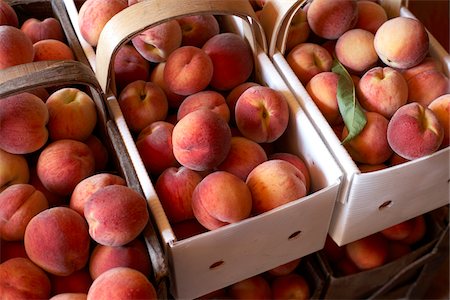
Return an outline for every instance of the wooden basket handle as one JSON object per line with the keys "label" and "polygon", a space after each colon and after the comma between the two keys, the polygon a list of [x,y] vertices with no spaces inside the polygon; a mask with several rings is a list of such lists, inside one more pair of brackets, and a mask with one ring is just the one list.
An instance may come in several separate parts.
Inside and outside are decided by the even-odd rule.
{"label": "wooden basket handle", "polygon": [[96,50],[96,75],[101,87],[107,95],[109,90],[115,94],[116,90],[114,75],[112,71],[114,57],[120,46],[130,41],[132,37],[144,30],[170,20],[183,16],[204,14],[223,15],[232,15],[240,17],[249,24],[251,33],[247,32],[250,45],[256,54],[257,42],[266,51],[266,44],[264,32],[249,1],[245,0],[232,1],[228,0],[191,0],[187,1],[171,0],[149,0],[136,3],[128,7],[117,14],[108,21],[101,33]]}

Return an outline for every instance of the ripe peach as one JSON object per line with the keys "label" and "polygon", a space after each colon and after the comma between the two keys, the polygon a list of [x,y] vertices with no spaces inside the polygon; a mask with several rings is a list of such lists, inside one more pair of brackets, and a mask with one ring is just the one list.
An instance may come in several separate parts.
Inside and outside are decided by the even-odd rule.
{"label": "ripe peach", "polygon": [[396,153],[394,152],[390,158],[388,162],[389,166],[393,166],[397,165],[410,161],[409,159],[404,158]]}
{"label": "ripe peach", "polygon": [[0,43],[0,69],[4,69],[13,66],[32,62],[34,57],[34,51],[33,44],[26,34],[17,28],[12,26],[6,25],[2,25],[0,28],[0,39],[3,43]]}
{"label": "ripe peach", "polygon": [[426,233],[427,229],[427,225],[425,221],[424,215],[420,215],[412,219],[413,225],[412,233],[402,240],[401,241],[409,245],[412,245],[418,242],[423,239]]}
{"label": "ripe peach", "polygon": [[195,188],[192,195],[192,208],[195,217],[206,229],[213,230],[231,223],[236,223],[250,216],[252,204],[252,196],[249,189],[243,180],[232,174],[224,171],[216,171],[206,176]]}
{"label": "ripe peach", "polygon": [[91,150],[94,156],[95,162],[95,170],[98,172],[104,171],[107,167],[109,160],[109,154],[107,146],[105,142],[105,141],[100,140],[96,135],[92,134],[83,142],[91,149]]}
{"label": "ripe peach", "polygon": [[74,210],[84,217],[84,207],[90,196],[101,188],[110,185],[126,185],[126,181],[120,176],[110,173],[97,173],[82,180],[76,185],[71,195],[69,204],[70,208]]}
{"label": "ripe peach", "polygon": [[193,111],[198,109],[203,108],[209,109],[217,113],[228,123],[230,119],[230,111],[223,95],[215,91],[211,90],[204,90],[199,92],[192,94],[186,97],[179,107],[177,114],[177,120],[179,120],[189,113]]}
{"label": "ripe peach", "polygon": [[49,112],[43,101],[35,95],[28,93],[22,93],[4,98],[0,100],[0,133],[2,137],[0,141],[0,148],[13,154],[24,154],[33,152],[43,147],[48,139],[48,131],[46,126],[49,119]]}
{"label": "ripe peach", "polygon": [[204,228],[194,217],[193,219],[189,219],[184,221],[178,222],[171,224],[172,225],[172,229],[178,241],[179,240],[180,240],[188,238],[208,231],[208,229]]}
{"label": "ripe peach", "polygon": [[43,149],[39,155],[36,167],[37,173],[40,180],[46,189],[53,193],[63,196],[67,196],[72,193],[78,183],[85,178],[94,174],[95,168],[95,163],[93,154],[89,147],[82,142],[68,139],[62,139],[49,144]]}
{"label": "ripe peach", "polygon": [[172,167],[165,169],[158,178],[155,184],[155,190],[160,200],[169,221],[175,223],[194,218],[191,204],[192,202],[192,194],[195,188],[200,182],[202,180],[202,176],[197,172],[182,166],[178,168]]}
{"label": "ripe peach", "polygon": [[50,296],[50,290],[51,288],[50,281],[46,273],[27,258],[14,258],[0,264],[0,278],[3,278],[0,282],[0,295],[2,295],[2,299],[48,299]]}
{"label": "ripe peach", "polygon": [[264,86],[254,86],[249,88],[241,94],[236,104],[235,111],[235,118],[237,126],[242,135],[258,143],[269,143],[275,141],[283,134],[287,127],[289,119],[289,108],[286,99],[282,93],[274,89]]}
{"label": "ripe peach", "polygon": [[164,79],[164,71],[166,63],[167,62],[163,62],[156,64],[150,74],[150,81],[156,84],[161,88],[162,88],[166,95],[169,107],[172,108],[177,109],[185,98],[185,96],[177,94],[169,90],[166,83]]}
{"label": "ripe peach", "polygon": [[378,29],[382,24],[388,20],[386,12],[382,6],[378,3],[374,1],[364,0],[358,0],[357,3],[358,15],[358,19],[355,25],[355,28],[360,28],[368,31],[375,34]]}
{"label": "ripe peach", "polygon": [[423,106],[416,102],[412,102],[400,107],[394,114],[391,119],[387,128],[387,141],[394,152],[403,157],[411,160],[431,154],[438,150],[442,142],[444,133],[442,126],[432,110]]}
{"label": "ripe peach", "polygon": [[361,78],[356,86],[357,97],[362,107],[368,111],[376,112],[384,116],[385,118],[390,119],[397,109],[407,103],[408,99],[408,87],[405,80],[399,71],[389,67],[374,67],[366,72]]}
{"label": "ripe peach", "polygon": [[376,171],[381,170],[387,168],[387,165],[383,163],[381,164],[358,164],[357,166],[359,170],[363,173],[373,172]]}
{"label": "ripe peach", "polygon": [[450,135],[449,130],[450,132],[450,94],[445,94],[433,100],[427,107],[432,110],[442,126],[444,131],[444,137],[442,142],[441,147],[442,148],[449,146]]}
{"label": "ripe peach", "polygon": [[413,229],[413,225],[414,225],[412,220],[407,220],[394,225],[384,229],[380,231],[382,235],[391,240],[401,240],[405,238],[409,235],[410,235]]}
{"label": "ripe peach", "polygon": [[263,148],[257,143],[251,140],[244,137],[235,136],[231,138],[231,147],[226,158],[217,168],[219,170],[226,171],[235,175],[244,181],[245,181],[249,173],[258,165],[263,162],[267,160],[267,156]]}
{"label": "ripe peach", "polygon": [[48,208],[48,203],[43,193],[37,190],[31,184],[15,184],[8,187],[0,193],[0,238],[7,240],[22,240],[24,236],[26,226],[31,219],[40,212]]}
{"label": "ripe peach", "polygon": [[49,278],[51,283],[52,289],[52,294],[56,295],[59,294],[75,293],[78,294],[87,294],[88,291],[93,281],[90,274],[87,266],[83,268],[74,272],[69,275],[65,276],[60,276],[52,274],[49,274]]}
{"label": "ripe peach", "polygon": [[102,299],[118,300],[123,299],[157,299],[157,294],[155,288],[145,275],[135,269],[124,267],[116,267],[101,274],[92,284],[87,295],[87,300]]}
{"label": "ripe peach", "polygon": [[273,299],[310,299],[310,289],[308,283],[302,275],[295,273],[284,275],[275,278],[271,284],[272,295]]}
{"label": "ripe peach", "polygon": [[144,197],[129,187],[120,185],[109,185],[101,188],[90,196],[84,207],[84,215],[89,227],[89,233],[92,239],[100,244],[110,246],[122,246],[132,241],[141,233],[148,222],[149,218],[149,214],[146,201]]}
{"label": "ripe peach", "polygon": [[167,59],[163,76],[165,84],[170,91],[177,94],[187,96],[205,89],[210,83],[213,73],[213,62],[206,52],[199,48],[192,46],[182,46],[171,53],[171,54]]}
{"label": "ripe peach", "polygon": [[58,19],[52,17],[48,17],[42,20],[37,19],[32,17],[25,20],[21,26],[21,30],[29,37],[33,44],[41,40],[47,39],[51,39],[58,40],[62,42],[66,41],[62,26]]}
{"label": "ripe peach", "polygon": [[443,95],[450,93],[450,82],[448,77],[442,72],[435,69],[431,69],[433,70],[423,71],[407,80],[408,90],[408,102],[417,102],[426,107],[435,99]]}
{"label": "ripe peach", "polygon": [[357,21],[358,16],[357,1],[351,0],[336,1],[330,0],[314,0],[309,6],[307,12],[307,20],[312,31],[317,35],[323,38],[331,40],[339,38],[343,33],[352,28],[353,28]]}
{"label": "ripe peach", "polygon": [[423,61],[417,65],[406,69],[402,69],[400,70],[406,81],[423,72],[434,70],[439,72],[443,72],[443,66],[436,58],[427,56],[428,57],[425,57]]}
{"label": "ripe peach", "polygon": [[0,25],[9,25],[14,27],[18,27],[19,22],[18,21],[18,17],[15,11],[9,3],[5,1],[0,1]]}
{"label": "ripe peach", "polygon": [[[381,164],[389,159],[393,152],[388,142],[387,133],[389,120],[380,114],[375,112],[370,112],[365,112],[367,123],[361,132],[355,137],[343,145],[354,161],[365,164]],[[346,138],[348,134],[348,130],[345,126],[342,135],[342,139]]]}
{"label": "ripe peach", "polygon": [[428,53],[429,43],[428,35],[422,23],[415,19],[404,17],[396,17],[383,23],[375,33],[374,44],[375,49],[380,59],[387,65],[394,68],[404,69],[412,67],[420,63]]}
{"label": "ripe peach", "polygon": [[59,60],[75,60],[74,54],[71,48],[65,43],[58,40],[52,39],[44,39],[46,40],[41,40],[33,44],[34,52],[34,56],[33,61]]}
{"label": "ripe peach", "polygon": [[357,28],[349,30],[342,34],[338,39],[335,46],[336,57],[350,73],[359,74],[363,74],[363,73],[376,65],[378,61],[378,56],[375,50],[373,40],[374,42],[374,34],[366,30]]}
{"label": "ripe peach", "polygon": [[86,222],[78,213],[69,208],[60,206],[47,209],[41,212],[31,219],[27,226],[25,231],[24,242],[27,254],[33,262],[49,273],[61,276],[67,276],[74,272],[83,268],[87,263],[89,256],[90,239]]}
{"label": "ripe peach", "polygon": [[281,265],[278,266],[267,271],[270,275],[275,276],[281,276],[289,274],[295,271],[295,270],[299,265],[301,261],[301,258],[298,258]]}
{"label": "ripe peach", "polygon": [[30,176],[30,172],[29,168],[28,163],[24,156],[19,154],[12,154],[1,149],[0,150],[0,193],[4,190],[9,186],[20,183],[28,183]]}
{"label": "ripe peach", "polygon": [[299,156],[291,153],[283,152],[275,152],[269,156],[269,159],[279,159],[284,160],[291,163],[292,164],[300,170],[304,177],[304,181],[307,192],[309,192],[311,187],[311,178],[308,167],[307,166],[304,160]]}
{"label": "ripe peach", "polygon": [[67,203],[67,199],[65,196],[61,196],[46,189],[40,180],[36,170],[35,166],[33,166],[30,171],[30,178],[28,182],[28,183],[32,185],[38,190],[42,192],[47,200],[49,207],[59,206],[66,205]]}
{"label": "ripe peach", "polygon": [[204,44],[202,48],[206,54],[210,57],[213,65],[213,73],[210,84],[214,89],[221,90],[229,90],[244,82],[249,78],[253,71],[254,65],[254,60],[252,51],[247,41],[237,34],[228,32],[218,34],[212,37]]}
{"label": "ripe peach", "polygon": [[227,123],[217,114],[207,109],[200,109],[188,114],[175,125],[172,136],[173,150],[175,157],[180,164],[197,171],[203,171],[212,169],[218,166],[225,158],[229,151],[231,144],[231,132]]}
{"label": "ripe peach", "polygon": [[307,9],[299,9],[295,14],[292,19],[291,23],[289,24],[288,31],[286,38],[286,53],[288,53],[297,45],[305,42],[308,38],[310,34],[310,28],[307,19]]}
{"label": "ripe peach", "polygon": [[272,294],[269,282],[261,275],[256,275],[251,277],[237,282],[228,287],[228,292],[232,299],[272,299]]}
{"label": "ripe peach", "polygon": [[150,73],[150,63],[146,59],[142,57],[139,53],[133,46],[129,44],[125,44],[119,48],[114,59],[114,64],[113,66],[116,85],[119,92],[123,90],[124,87],[133,82],[139,80],[147,81]]}
{"label": "ripe peach", "polygon": [[238,99],[242,93],[250,87],[258,85],[260,85],[259,83],[247,81],[241,84],[240,84],[231,90],[228,94],[225,99],[230,111],[230,123],[235,123],[235,107]]}
{"label": "ripe peach", "polygon": [[248,176],[246,182],[251,192],[253,201],[252,210],[254,213],[259,214],[303,197],[306,195],[306,187],[303,179],[304,177],[300,170],[290,163],[286,161],[278,159],[273,159],[262,163],[253,169]]}
{"label": "ripe peach", "polygon": [[63,293],[59,294],[56,294],[49,299],[51,300],[86,300],[87,298],[87,294],[85,293]]}
{"label": "ripe peach", "polygon": [[356,265],[356,266],[362,270],[370,269],[378,267],[382,265],[386,262],[388,253],[388,243],[386,239],[380,234],[376,233],[360,239],[345,245],[346,254]]}
{"label": "ripe peach", "polygon": [[329,52],[322,46],[318,44],[314,43],[301,43],[296,46],[290,51],[286,57],[287,62],[300,81],[305,85],[309,82],[312,77],[319,73],[331,71],[333,59]]}
{"label": "ripe peach", "polygon": [[182,46],[193,46],[201,48],[207,40],[220,32],[219,24],[217,20],[214,15],[192,15],[190,16],[184,16],[176,19],[180,26],[182,31]]}

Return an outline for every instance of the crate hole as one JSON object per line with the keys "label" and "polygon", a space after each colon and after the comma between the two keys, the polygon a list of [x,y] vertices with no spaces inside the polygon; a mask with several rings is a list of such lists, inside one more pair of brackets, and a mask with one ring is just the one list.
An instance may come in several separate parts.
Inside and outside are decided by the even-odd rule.
{"label": "crate hole", "polygon": [[391,200],[387,200],[389,201],[386,201],[382,204],[379,206],[379,210],[386,209],[384,208],[391,207],[393,202]]}
{"label": "crate hole", "polygon": [[301,233],[301,230],[300,230],[293,232],[288,238],[288,240],[291,240],[298,237]]}
{"label": "crate hole", "polygon": [[210,270],[215,269],[224,264],[224,261],[222,260],[215,262],[212,264],[211,264],[209,268]]}

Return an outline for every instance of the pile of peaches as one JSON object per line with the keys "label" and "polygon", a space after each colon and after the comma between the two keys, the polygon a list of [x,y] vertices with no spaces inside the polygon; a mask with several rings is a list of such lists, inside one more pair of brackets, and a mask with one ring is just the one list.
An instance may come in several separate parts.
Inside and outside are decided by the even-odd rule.
{"label": "pile of peaches", "polygon": [[[355,0],[334,1],[330,0],[314,0],[299,10],[293,18],[286,40],[286,60],[340,140],[344,140],[349,132],[347,124],[343,119],[338,97],[338,82],[340,77],[333,69],[333,61],[337,60],[347,71],[353,82],[353,90],[346,91],[355,95],[354,101],[359,104],[366,120],[365,125],[356,137],[342,143],[354,161],[365,171],[380,169],[429,155],[449,146],[450,87],[448,78],[444,73],[442,63],[436,58],[431,57],[429,51],[430,42],[427,31],[419,20],[402,16],[389,19],[384,9],[377,1]],[[265,1],[254,1],[254,7],[259,8],[264,7]]]}

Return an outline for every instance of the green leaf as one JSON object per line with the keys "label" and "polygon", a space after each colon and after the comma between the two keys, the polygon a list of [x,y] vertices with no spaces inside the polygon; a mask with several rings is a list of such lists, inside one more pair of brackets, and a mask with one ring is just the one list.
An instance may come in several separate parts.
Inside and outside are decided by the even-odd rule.
{"label": "green leaf", "polygon": [[338,106],[346,127],[348,130],[348,135],[342,142],[343,145],[358,135],[364,128],[367,122],[364,110],[361,107],[356,97],[354,84],[350,75],[342,64],[336,59],[334,59],[333,64],[332,71],[339,75],[337,94]]}

